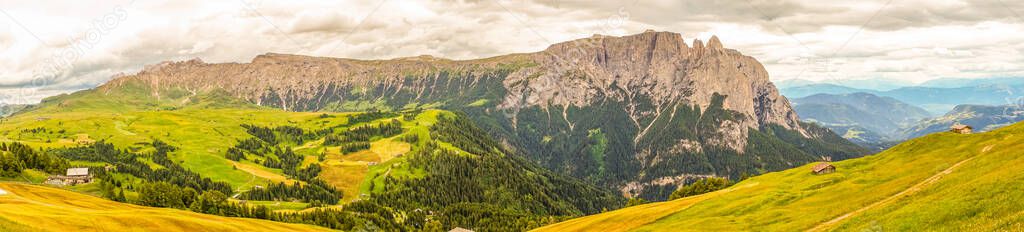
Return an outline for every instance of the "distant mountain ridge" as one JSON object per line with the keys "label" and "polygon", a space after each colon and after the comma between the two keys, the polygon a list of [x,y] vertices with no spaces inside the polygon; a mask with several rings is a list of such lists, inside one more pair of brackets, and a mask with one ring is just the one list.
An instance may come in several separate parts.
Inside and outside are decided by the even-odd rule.
{"label": "distant mountain ridge", "polygon": [[0,118],[9,116],[22,110],[28,107],[28,105],[10,104],[0,104]]}
{"label": "distant mountain ridge", "polygon": [[[846,94],[858,92],[864,92],[886,97],[891,97],[900,101],[908,103],[927,110],[933,115],[941,115],[947,112],[957,105],[964,104],[995,105],[1003,105],[1018,102],[1024,97],[1024,84],[1015,84],[1020,80],[1009,78],[997,84],[983,84],[951,88],[928,87],[914,86],[885,91],[879,91],[853,88],[834,84],[815,84],[786,88],[779,90],[783,95],[792,98],[801,98],[820,93],[839,94]],[[969,81],[962,83],[973,83]]]}
{"label": "distant mountain ridge", "polygon": [[997,78],[944,78],[927,81],[916,86],[926,87],[947,88],[993,85],[1024,85],[1024,77],[1001,77]]}
{"label": "distant mountain ridge", "polygon": [[953,124],[958,123],[964,124],[973,127],[975,131],[982,132],[992,130],[1024,120],[1024,107],[1017,105],[1004,105],[998,106],[976,105],[958,105],[951,111],[943,116],[927,120],[913,126],[904,128],[900,132],[903,137],[908,138],[915,138],[938,132],[947,131]]}
{"label": "distant mountain ridge", "polygon": [[903,140],[899,133],[901,128],[914,125],[923,119],[931,117],[929,113],[923,109],[919,108],[889,97],[881,97],[868,93],[859,92],[847,94],[817,94],[801,98],[793,99],[794,108],[803,120],[818,123],[835,131],[845,138],[865,146],[881,148],[880,145],[887,141]]}

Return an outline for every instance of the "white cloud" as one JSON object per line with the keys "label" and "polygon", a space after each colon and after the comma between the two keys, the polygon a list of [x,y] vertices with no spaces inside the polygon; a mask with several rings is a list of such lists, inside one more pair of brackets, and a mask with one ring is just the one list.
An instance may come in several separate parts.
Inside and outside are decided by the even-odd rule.
{"label": "white cloud", "polygon": [[[741,1],[715,0],[574,1],[554,0],[516,1],[427,0],[411,1],[354,0],[350,1],[278,1],[256,0],[230,1],[137,1],[124,0],[96,2],[60,1],[5,1],[1,9],[12,17],[0,16],[0,89],[0,102],[36,101],[45,96],[99,85],[116,73],[137,71],[145,65],[170,60],[200,58],[208,62],[247,62],[257,55],[268,52],[367,59],[386,59],[424,54],[455,59],[472,59],[512,53],[540,51],[552,43],[598,34],[623,35],[650,29],[680,32],[689,40],[718,35],[725,45],[763,61],[774,79],[849,79],[882,78],[916,81],[945,77],[1024,76],[1024,33],[1024,23],[1017,12],[1024,11],[1024,2],[995,0],[891,1],[885,0],[863,1],[763,0]],[[103,21],[122,14],[122,20]]]}

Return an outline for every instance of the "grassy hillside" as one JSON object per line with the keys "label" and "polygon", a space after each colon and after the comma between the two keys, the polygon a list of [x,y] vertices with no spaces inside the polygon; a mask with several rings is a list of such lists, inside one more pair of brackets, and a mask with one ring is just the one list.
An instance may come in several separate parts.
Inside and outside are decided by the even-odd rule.
{"label": "grassy hillside", "polygon": [[[97,175],[98,183],[67,187],[68,190],[135,204],[183,209],[213,214],[258,218],[279,221],[309,223],[342,230],[445,230],[458,226],[483,231],[523,230],[574,217],[620,207],[624,199],[589,184],[543,169],[500,144],[461,115],[443,110],[415,109],[387,112],[292,112],[245,103],[219,92],[164,91],[159,97],[153,97],[145,88],[126,84],[117,88],[103,88],[50,98],[34,108],[0,122],[0,143],[7,143],[11,148],[0,152],[0,158],[30,160],[25,154],[49,155],[67,160],[70,167],[89,166]],[[37,183],[67,167],[51,168],[44,172],[33,165],[0,175],[0,180]],[[26,153],[20,144],[27,145],[32,151]],[[203,205],[206,199],[217,204]],[[104,167],[112,167],[111,171],[103,172]]]}
{"label": "grassy hillside", "polygon": [[1024,124],[1018,124],[983,134],[962,135],[950,133],[939,133],[908,141],[876,155],[836,162],[837,173],[812,176],[809,165],[784,171],[770,173],[745,180],[723,190],[673,201],[648,204],[580,218],[540,228],[536,231],[583,231],[599,229],[606,231],[732,231],[743,230],[788,231],[810,230],[815,231],[900,231],[919,230],[971,231],[1024,230],[1024,203],[1018,200],[1024,198],[1024,157],[1020,152],[1024,147]]}
{"label": "grassy hillside", "polygon": [[145,207],[106,200],[91,196],[54,188],[14,183],[0,183],[0,188],[7,194],[0,194],[0,230],[13,232],[28,231],[92,231],[96,230],[113,231],[135,231],[146,228],[157,229],[164,231],[327,231],[327,229],[305,225],[281,223],[260,220],[224,217],[194,213],[180,210]]}

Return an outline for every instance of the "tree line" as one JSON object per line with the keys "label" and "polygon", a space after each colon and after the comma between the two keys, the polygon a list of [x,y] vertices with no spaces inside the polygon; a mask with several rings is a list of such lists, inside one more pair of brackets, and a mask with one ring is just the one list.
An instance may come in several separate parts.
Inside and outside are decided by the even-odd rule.
{"label": "tree line", "polygon": [[67,160],[48,154],[39,152],[26,145],[16,142],[10,143],[0,143],[0,176],[8,177],[12,177],[20,175],[24,169],[35,169],[54,174],[61,174],[70,166]]}

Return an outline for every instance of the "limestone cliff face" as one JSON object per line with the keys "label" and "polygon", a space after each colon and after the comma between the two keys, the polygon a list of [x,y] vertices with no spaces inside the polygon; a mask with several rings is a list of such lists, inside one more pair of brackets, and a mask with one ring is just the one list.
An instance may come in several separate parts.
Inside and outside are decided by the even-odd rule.
{"label": "limestone cliff face", "polygon": [[[690,48],[677,33],[648,31],[642,34],[620,37],[599,36],[556,44],[541,52],[533,54],[530,58],[541,65],[516,71],[503,82],[510,91],[499,108],[511,108],[538,105],[545,107],[582,106],[610,99],[629,102],[635,96],[647,96],[655,108],[647,110],[632,110],[629,115],[640,129],[637,139],[645,135],[654,120],[643,120],[668,111],[662,108],[675,106],[677,102],[707,108],[715,94],[725,95],[724,108],[738,112],[746,116],[734,125],[723,125],[723,133],[732,134],[740,140],[745,139],[747,128],[758,128],[771,124],[777,124],[809,136],[799,125],[797,116],[787,101],[769,80],[767,72],[759,62],[734,50],[724,48],[717,37],[712,37],[706,46],[699,40],[695,40]],[[730,139],[728,146],[741,151],[746,142]]]}

